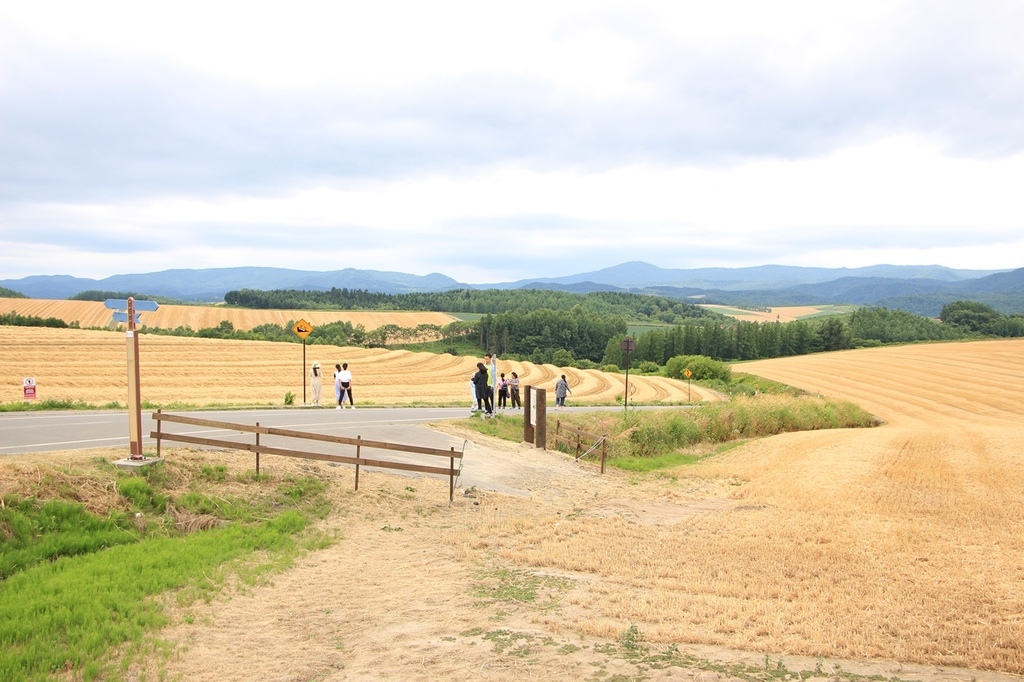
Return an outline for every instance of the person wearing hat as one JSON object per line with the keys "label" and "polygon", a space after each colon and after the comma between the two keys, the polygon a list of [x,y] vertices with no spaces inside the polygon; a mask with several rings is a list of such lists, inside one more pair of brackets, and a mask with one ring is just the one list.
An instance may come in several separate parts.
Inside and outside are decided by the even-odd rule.
{"label": "person wearing hat", "polygon": [[310,381],[312,396],[312,404],[319,407],[322,394],[322,378],[319,361],[315,361],[312,365],[310,373],[311,381]]}

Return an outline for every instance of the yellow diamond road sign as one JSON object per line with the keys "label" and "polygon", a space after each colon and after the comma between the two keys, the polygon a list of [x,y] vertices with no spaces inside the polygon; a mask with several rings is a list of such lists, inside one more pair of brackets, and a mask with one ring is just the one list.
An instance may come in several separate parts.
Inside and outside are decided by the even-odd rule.
{"label": "yellow diamond road sign", "polygon": [[293,332],[301,338],[305,340],[313,330],[313,326],[305,320],[300,320],[293,326]]}

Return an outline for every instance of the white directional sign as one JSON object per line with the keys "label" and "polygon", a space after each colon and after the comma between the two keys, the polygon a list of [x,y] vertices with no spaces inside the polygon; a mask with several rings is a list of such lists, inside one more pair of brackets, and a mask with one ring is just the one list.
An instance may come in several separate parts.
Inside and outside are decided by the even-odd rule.
{"label": "white directional sign", "polygon": [[[136,312],[151,312],[155,311],[159,308],[159,304],[155,301],[141,300],[133,300],[133,307]],[[108,299],[103,303],[107,309],[126,311],[128,307],[128,300]]]}
{"label": "white directional sign", "polygon": [[[115,322],[126,323],[128,322],[128,316],[126,311],[117,311],[112,314],[112,317]],[[137,311],[134,316],[134,320],[136,325],[140,324],[140,315]]]}

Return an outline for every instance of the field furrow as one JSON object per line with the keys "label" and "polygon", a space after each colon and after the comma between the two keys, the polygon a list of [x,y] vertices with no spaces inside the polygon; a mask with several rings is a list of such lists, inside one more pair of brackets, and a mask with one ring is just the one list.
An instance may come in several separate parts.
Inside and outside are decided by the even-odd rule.
{"label": "field furrow", "polygon": [[[348,363],[354,377],[353,390],[358,403],[383,405],[416,402],[432,404],[469,404],[467,384],[481,358],[323,345],[306,346],[306,367],[300,344],[143,335],[139,336],[143,400],[159,404],[178,402],[202,405],[219,404],[282,404],[286,393],[291,392],[301,404],[309,366],[316,360],[323,366],[325,395],[333,395],[332,380],[335,364]],[[21,400],[23,377],[36,378],[38,399],[72,399],[97,404],[127,403],[126,338],[124,332],[1,326],[0,335],[4,361],[0,367],[0,402]],[[559,369],[553,366],[499,360],[498,372],[519,372],[522,384],[546,388],[552,393],[557,376],[564,372],[574,381],[572,401],[582,404],[613,404],[621,395],[620,377],[590,370]],[[641,384],[648,393],[675,402],[686,401],[685,388],[668,379],[644,376]]]}

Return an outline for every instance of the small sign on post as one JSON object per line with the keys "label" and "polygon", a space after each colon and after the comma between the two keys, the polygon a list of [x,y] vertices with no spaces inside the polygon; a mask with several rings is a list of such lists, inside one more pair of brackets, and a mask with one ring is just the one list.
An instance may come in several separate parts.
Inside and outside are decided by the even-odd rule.
{"label": "small sign on post", "polygon": [[24,399],[30,402],[36,398],[36,382],[35,378],[30,377],[23,379],[23,389]]}
{"label": "small sign on post", "polygon": [[292,331],[302,339],[302,346],[303,350],[302,355],[303,394],[303,405],[305,406],[307,401],[306,398],[306,339],[312,332],[314,328],[313,325],[301,318],[293,327]]}

